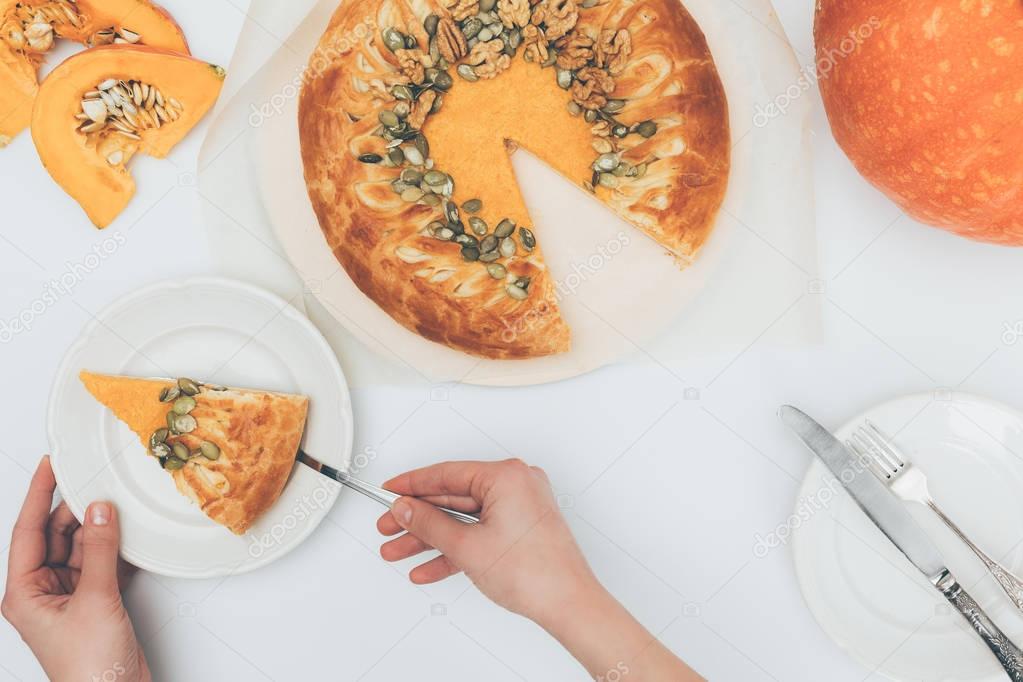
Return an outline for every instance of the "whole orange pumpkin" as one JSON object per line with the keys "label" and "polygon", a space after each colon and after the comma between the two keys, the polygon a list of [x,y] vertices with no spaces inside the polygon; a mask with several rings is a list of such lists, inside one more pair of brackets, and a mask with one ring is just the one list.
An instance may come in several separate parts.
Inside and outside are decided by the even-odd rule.
{"label": "whole orange pumpkin", "polygon": [[815,31],[820,88],[835,138],[859,171],[916,219],[977,240],[1023,246],[1023,0],[817,0]]}

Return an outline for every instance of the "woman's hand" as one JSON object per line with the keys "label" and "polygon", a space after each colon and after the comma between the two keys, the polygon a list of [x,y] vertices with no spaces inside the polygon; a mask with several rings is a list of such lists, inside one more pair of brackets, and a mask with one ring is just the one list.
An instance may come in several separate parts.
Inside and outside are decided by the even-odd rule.
{"label": "woman's hand", "polygon": [[[382,545],[380,554],[388,561],[399,561],[436,548],[442,554],[414,568],[409,577],[417,584],[433,583],[463,571],[485,595],[503,607],[528,617],[550,632],[597,680],[618,679],[630,674],[633,679],[687,681],[701,679],[630,615],[600,584],[587,564],[557,506],[545,472],[515,459],[502,462],[449,462],[406,473],[387,482],[384,487],[403,496],[378,521],[378,530],[388,536],[407,533]],[[468,526],[449,517],[433,505],[480,514],[480,523]]]}
{"label": "woman's hand", "polygon": [[147,681],[151,679],[147,663],[121,599],[120,585],[131,569],[118,556],[120,534],[116,512],[110,503],[99,502],[90,505],[86,513],[86,525],[82,528],[63,502],[51,512],[55,481],[48,457],[43,459],[33,477],[26,499],[15,526],[9,553],[9,566],[6,590],[2,603],[2,614],[17,630],[36,656],[48,677],[56,682],[115,678],[120,682]]}
{"label": "woman's hand", "polygon": [[[385,488],[406,496],[398,501],[391,512],[385,513],[378,521],[379,532],[390,536],[407,529],[408,533],[381,546],[381,555],[390,562],[405,559],[435,548],[443,553],[412,570],[409,578],[417,584],[433,583],[463,571],[494,603],[541,623],[563,610],[567,604],[601,588],[580,551],[555,502],[548,479],[543,471],[515,459],[502,462],[449,462],[406,473],[384,484]],[[481,524],[471,526],[450,519],[433,504],[473,513],[480,512]]]}

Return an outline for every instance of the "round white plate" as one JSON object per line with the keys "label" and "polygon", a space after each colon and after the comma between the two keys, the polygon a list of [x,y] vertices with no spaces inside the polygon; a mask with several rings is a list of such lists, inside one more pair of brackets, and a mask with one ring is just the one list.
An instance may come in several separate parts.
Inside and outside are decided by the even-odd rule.
{"label": "round white plate", "polygon": [[[963,619],[873,525],[815,457],[803,483],[791,525],[794,562],[804,598],[819,624],[837,644],[871,670],[896,681],[996,682],[1006,679],[997,662]],[[868,418],[895,440],[904,455],[927,475],[933,498],[983,550],[1021,576],[1023,570],[1023,414],[1004,405],[972,395],[941,391],[894,400],[870,409],[835,432],[841,440],[848,438],[854,428]],[[978,560],[930,511],[914,503],[909,508],[940,549],[951,571],[1012,640],[1023,644],[1023,619]]]}
{"label": "round white plate", "polygon": [[214,277],[154,284],[117,301],[88,324],[66,355],[58,371],[50,398],[47,424],[53,465],[61,494],[79,520],[90,501],[110,500],[118,507],[122,526],[122,557],[141,568],[167,576],[205,578],[245,572],[266,565],[296,547],[314,530],[337,498],[339,485],[306,467],[297,465],[278,502],[241,538],[210,520],[175,488],[173,481],[148,455],[135,434],[87,392],[78,377],[80,370],[145,377],[184,376],[230,386],[303,394],[310,397],[310,411],[302,447],[312,455],[338,468],[348,466],[353,442],[353,416],[347,384],[336,358],[316,328],[300,313],[277,296],[246,284]]}

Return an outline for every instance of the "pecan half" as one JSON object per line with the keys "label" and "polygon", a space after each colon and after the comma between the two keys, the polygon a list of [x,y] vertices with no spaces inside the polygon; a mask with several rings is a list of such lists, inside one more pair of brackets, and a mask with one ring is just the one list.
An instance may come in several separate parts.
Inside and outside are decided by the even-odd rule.
{"label": "pecan half", "polygon": [[465,56],[468,52],[468,47],[464,35],[449,15],[440,19],[435,38],[437,42],[437,47],[442,57],[449,63],[453,63]]}

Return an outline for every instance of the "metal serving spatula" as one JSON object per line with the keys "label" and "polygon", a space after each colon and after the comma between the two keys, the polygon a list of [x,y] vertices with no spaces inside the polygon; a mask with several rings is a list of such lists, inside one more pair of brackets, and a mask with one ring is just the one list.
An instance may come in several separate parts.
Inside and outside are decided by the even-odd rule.
{"label": "metal serving spatula", "polygon": [[[400,495],[357,479],[349,474],[324,464],[315,459],[300,449],[297,455],[297,461],[387,507],[391,508]],[[476,516],[442,507],[437,508],[459,521],[469,524],[479,523],[479,518]]]}

